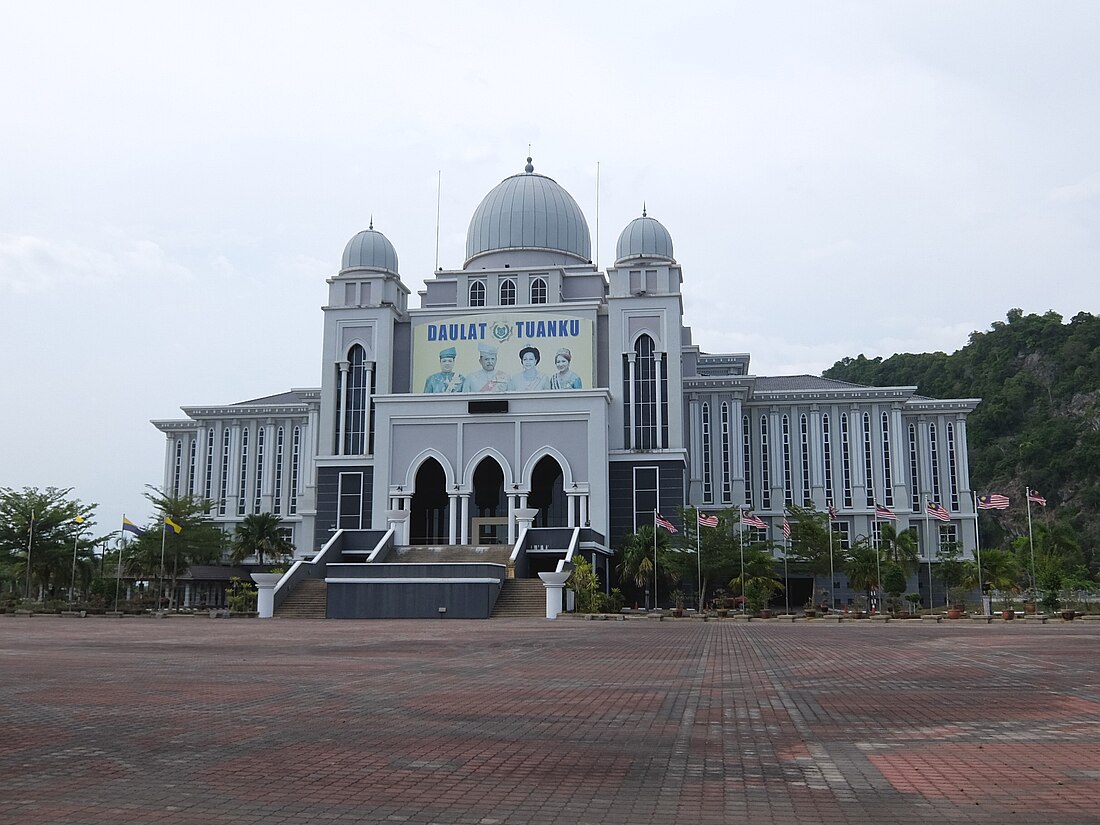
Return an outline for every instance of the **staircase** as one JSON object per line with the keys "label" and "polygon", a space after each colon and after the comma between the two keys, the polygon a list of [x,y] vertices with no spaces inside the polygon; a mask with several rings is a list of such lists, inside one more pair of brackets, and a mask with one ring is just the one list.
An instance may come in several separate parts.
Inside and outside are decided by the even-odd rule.
{"label": "staircase", "polygon": [[493,563],[507,565],[512,552],[512,547],[508,545],[412,545],[410,546],[396,546],[386,560],[387,563]]}
{"label": "staircase", "polygon": [[508,579],[503,582],[502,588],[495,605],[491,618],[544,618],[546,614],[546,589],[540,579]]}
{"label": "staircase", "polygon": [[325,582],[320,579],[303,579],[299,583],[274,613],[274,618],[326,619],[327,594]]}

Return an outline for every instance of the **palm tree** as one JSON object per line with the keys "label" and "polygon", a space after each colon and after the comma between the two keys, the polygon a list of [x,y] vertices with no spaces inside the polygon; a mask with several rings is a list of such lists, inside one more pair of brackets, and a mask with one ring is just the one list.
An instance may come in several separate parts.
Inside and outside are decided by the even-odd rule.
{"label": "palm tree", "polygon": [[775,593],[783,590],[784,586],[776,574],[776,563],[771,551],[769,542],[757,542],[745,547],[744,554],[744,572],[731,579],[728,585],[746,597],[753,592],[764,594],[765,600],[769,600]]}
{"label": "palm tree", "polygon": [[[621,546],[621,556],[617,569],[620,580],[631,581],[636,587],[648,589],[653,582],[654,570],[654,528],[650,525],[643,525],[639,530],[624,537]],[[668,545],[668,537],[664,530],[657,531],[656,542],[658,553],[666,549]],[[660,572],[667,572],[667,566]]]}
{"label": "palm tree", "polygon": [[1019,561],[1015,554],[1008,550],[992,548],[982,551],[981,555],[982,571],[982,576],[992,589],[1001,592],[1005,610],[1011,609],[1012,594],[1019,591],[1019,580],[1020,570]]}
{"label": "palm tree", "polygon": [[264,557],[268,556],[275,560],[281,560],[293,554],[295,548],[286,538],[280,526],[283,519],[271,512],[247,515],[236,528],[232,543],[231,562],[240,563],[250,556],[256,556],[260,564],[264,564]]}
{"label": "palm tree", "polygon": [[879,551],[865,536],[856,541],[848,552],[845,564],[845,571],[852,589],[863,590],[869,600],[872,589],[879,588],[879,573],[881,566]]}
{"label": "palm tree", "polygon": [[913,530],[899,530],[893,525],[889,523],[882,523],[881,528],[879,546],[883,558],[897,564],[907,575],[914,572],[919,561],[919,550],[917,540]]}

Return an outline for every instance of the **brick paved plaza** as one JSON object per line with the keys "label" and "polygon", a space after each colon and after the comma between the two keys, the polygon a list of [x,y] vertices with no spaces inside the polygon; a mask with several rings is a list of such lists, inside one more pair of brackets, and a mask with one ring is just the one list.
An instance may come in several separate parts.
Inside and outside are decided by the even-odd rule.
{"label": "brick paved plaza", "polygon": [[1,617],[0,626],[0,823],[102,825],[126,823],[676,823],[1097,823],[1100,817],[1100,623],[1049,624],[802,623],[509,621],[340,622],[336,621]]}

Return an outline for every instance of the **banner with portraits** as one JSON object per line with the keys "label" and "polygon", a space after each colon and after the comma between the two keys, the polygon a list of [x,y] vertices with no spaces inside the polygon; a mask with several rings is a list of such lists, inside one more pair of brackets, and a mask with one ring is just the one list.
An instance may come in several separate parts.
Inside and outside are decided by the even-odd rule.
{"label": "banner with portraits", "polygon": [[427,393],[464,393],[491,394],[511,392],[590,389],[594,386],[594,314],[575,313],[547,310],[513,310],[501,308],[491,312],[444,317],[414,317],[412,327],[412,391]]}

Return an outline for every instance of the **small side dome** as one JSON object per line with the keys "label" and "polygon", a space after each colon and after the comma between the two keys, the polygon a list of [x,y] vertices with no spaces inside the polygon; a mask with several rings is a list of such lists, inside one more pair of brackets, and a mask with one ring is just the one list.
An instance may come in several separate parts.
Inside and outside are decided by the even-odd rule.
{"label": "small side dome", "polygon": [[647,216],[644,207],[642,216],[631,221],[619,236],[616,249],[616,264],[633,259],[663,259],[674,262],[672,238],[666,228],[658,220]]}
{"label": "small side dome", "polygon": [[378,270],[398,275],[398,260],[394,245],[380,232],[373,229],[373,220],[370,227],[357,233],[346,245],[342,259],[341,272],[358,269]]}

